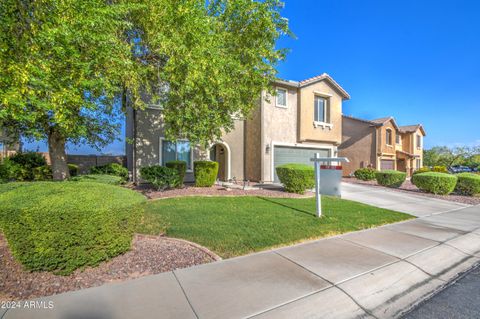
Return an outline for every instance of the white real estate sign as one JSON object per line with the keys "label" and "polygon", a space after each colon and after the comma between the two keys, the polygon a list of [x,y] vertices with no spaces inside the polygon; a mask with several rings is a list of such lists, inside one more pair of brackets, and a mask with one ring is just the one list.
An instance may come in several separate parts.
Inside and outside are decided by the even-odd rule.
{"label": "white real estate sign", "polygon": [[[321,206],[321,194],[337,196],[341,196],[341,188],[342,168],[339,164],[342,162],[350,162],[346,157],[338,157],[334,158],[330,157],[320,157],[320,153],[316,153],[314,158],[310,158],[313,163],[314,161],[315,175],[315,183],[316,205],[316,211],[317,217],[321,217],[322,213]],[[337,163],[337,165],[332,165],[333,163]]]}

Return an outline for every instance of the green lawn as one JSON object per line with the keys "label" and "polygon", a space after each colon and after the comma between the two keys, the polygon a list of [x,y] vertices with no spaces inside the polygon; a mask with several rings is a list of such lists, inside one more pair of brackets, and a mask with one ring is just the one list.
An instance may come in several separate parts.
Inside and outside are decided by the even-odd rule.
{"label": "green lawn", "polygon": [[320,219],[315,217],[315,199],[287,199],[252,197],[189,197],[159,200],[149,202],[146,206],[143,220],[137,231],[141,233],[154,234],[165,232],[168,236],[186,239],[200,244],[208,248],[225,258],[241,255],[269,248],[322,237],[363,229],[413,218],[412,216],[355,202],[324,196],[322,200],[324,216]]}

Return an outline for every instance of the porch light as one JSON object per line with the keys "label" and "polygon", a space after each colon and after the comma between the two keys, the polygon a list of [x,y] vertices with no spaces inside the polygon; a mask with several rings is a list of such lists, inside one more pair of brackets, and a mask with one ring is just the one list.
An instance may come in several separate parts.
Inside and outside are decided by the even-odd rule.
{"label": "porch light", "polygon": [[266,150],[266,154],[269,154],[270,150],[270,144],[267,144],[266,147],[265,152]]}

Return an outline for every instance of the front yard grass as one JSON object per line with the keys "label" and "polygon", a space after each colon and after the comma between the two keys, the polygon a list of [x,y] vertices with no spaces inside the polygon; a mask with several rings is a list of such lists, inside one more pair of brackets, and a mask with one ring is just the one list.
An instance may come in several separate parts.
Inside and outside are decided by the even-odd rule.
{"label": "front yard grass", "polygon": [[339,234],[410,219],[410,215],[337,198],[322,196],[322,204],[324,216],[320,219],[315,217],[315,198],[298,199],[251,197],[188,197],[158,200],[149,202],[146,206],[143,219],[137,230],[139,233],[154,234],[165,232],[167,236],[181,238],[201,244],[224,258],[227,258],[311,239]]}

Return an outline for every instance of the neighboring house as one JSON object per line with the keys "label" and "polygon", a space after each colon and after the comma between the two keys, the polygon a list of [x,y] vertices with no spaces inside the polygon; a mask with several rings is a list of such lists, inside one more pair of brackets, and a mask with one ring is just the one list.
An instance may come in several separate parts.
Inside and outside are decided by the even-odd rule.
{"label": "neighboring house", "polygon": [[344,156],[350,159],[350,163],[343,164],[343,174],[347,176],[351,174],[359,168],[370,167],[380,170],[397,170],[406,172],[410,175],[417,169],[423,166],[423,138],[426,134],[424,129],[421,124],[405,126],[398,126],[393,117],[389,117],[372,120],[366,120],[344,115],[342,119],[343,132],[342,143],[339,148],[339,156]]}
{"label": "neighboring house", "polygon": [[21,145],[20,141],[12,136],[12,134],[8,134],[8,133],[5,129],[0,127],[0,159],[14,154],[20,150],[21,146]]}
{"label": "neighboring house", "polygon": [[209,150],[205,151],[185,140],[171,141],[164,140],[160,107],[151,106],[143,110],[134,110],[128,107],[126,122],[126,138],[134,143],[127,143],[127,165],[134,181],[139,181],[139,169],[144,166],[163,164],[168,161],[177,159],[186,161],[188,166],[187,181],[193,180],[193,161],[205,158],[219,162],[218,179],[222,181],[234,180],[239,181],[274,182],[278,181],[275,170],[276,166],[286,163],[299,163],[312,164],[310,160],[316,152],[324,156],[336,156],[338,147],[342,140],[342,102],[350,98],[349,94],[326,73],[300,82],[279,80],[274,83],[277,92],[276,96],[269,96],[264,92],[251,117],[246,120],[236,120],[234,129],[219,140],[212,144]]}

